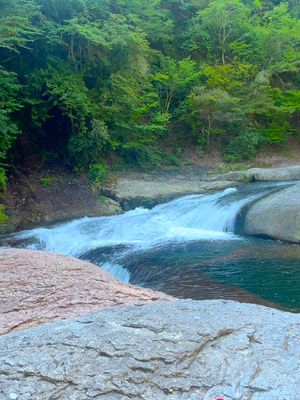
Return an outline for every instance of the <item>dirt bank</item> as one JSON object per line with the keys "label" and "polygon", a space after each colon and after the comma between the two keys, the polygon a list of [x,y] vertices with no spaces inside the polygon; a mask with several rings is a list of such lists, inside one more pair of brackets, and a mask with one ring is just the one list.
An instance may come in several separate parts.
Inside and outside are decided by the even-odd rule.
{"label": "dirt bank", "polygon": [[110,215],[117,213],[121,211],[119,204],[112,200],[93,192],[90,188],[86,176],[77,175],[64,169],[44,169],[36,171],[19,172],[10,177],[7,191],[1,196],[0,201],[9,219],[5,224],[2,224],[2,232],[6,232],[28,228],[38,225],[53,223],[75,218],[87,216]]}

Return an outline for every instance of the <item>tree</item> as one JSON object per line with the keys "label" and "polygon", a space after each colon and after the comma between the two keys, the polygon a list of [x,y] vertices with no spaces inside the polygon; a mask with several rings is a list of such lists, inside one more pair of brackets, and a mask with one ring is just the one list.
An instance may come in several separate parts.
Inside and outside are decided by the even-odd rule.
{"label": "tree", "polygon": [[16,99],[17,94],[20,88],[15,74],[0,69],[0,94],[1,92],[0,101],[0,190],[5,187],[5,177],[6,157],[8,152],[15,140],[19,131],[17,124],[13,121],[11,117],[13,113],[21,108],[21,106]]}
{"label": "tree", "polygon": [[183,59],[178,62],[170,58],[163,58],[161,68],[153,74],[151,78],[155,87],[156,87],[159,93],[161,111],[164,113],[169,113],[173,101],[176,96],[180,96],[183,100],[185,96],[196,82],[200,74],[198,69],[196,63],[189,58]]}
{"label": "tree", "polygon": [[201,28],[199,30],[200,40],[204,40],[208,53],[215,53],[218,59],[218,54],[220,54],[222,65],[226,65],[231,44],[242,39],[243,35],[249,30],[249,21],[248,17],[250,12],[249,8],[244,5],[241,0],[212,0],[207,7],[197,13],[196,21],[195,22],[196,26],[200,24]]}
{"label": "tree", "polygon": [[242,125],[243,119],[243,112],[239,105],[240,101],[238,98],[230,96],[228,93],[220,89],[216,89],[206,90],[200,87],[195,89],[194,90],[189,97],[188,102],[190,113],[190,118],[192,122],[192,126],[195,134],[197,135],[200,130],[200,143],[208,148],[210,144],[210,139],[212,134],[220,134],[225,132],[232,128],[234,129],[235,124]]}

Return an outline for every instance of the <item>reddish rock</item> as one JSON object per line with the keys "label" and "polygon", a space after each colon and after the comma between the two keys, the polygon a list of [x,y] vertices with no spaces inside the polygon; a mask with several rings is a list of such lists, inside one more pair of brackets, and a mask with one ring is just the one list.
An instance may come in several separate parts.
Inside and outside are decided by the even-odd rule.
{"label": "reddish rock", "polygon": [[36,326],[56,320],[65,319],[85,314],[99,309],[127,304],[143,304],[149,302],[175,299],[162,293],[139,288],[119,282],[111,275],[102,269],[91,264],[74,258],[40,251],[20,250],[5,250],[0,253],[0,335]]}

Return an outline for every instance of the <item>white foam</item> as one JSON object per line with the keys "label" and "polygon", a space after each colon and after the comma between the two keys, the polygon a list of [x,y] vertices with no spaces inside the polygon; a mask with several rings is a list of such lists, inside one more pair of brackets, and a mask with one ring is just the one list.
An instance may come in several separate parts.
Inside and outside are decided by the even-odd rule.
{"label": "white foam", "polygon": [[77,256],[94,249],[108,246],[123,245],[129,245],[142,249],[148,249],[172,241],[211,240],[231,240],[236,238],[233,233],[233,229],[236,216],[240,209],[250,198],[228,202],[221,205],[220,201],[237,192],[236,188],[230,188],[221,192],[210,195],[193,195],[184,197],[156,207],[151,210],[139,208],[117,216],[105,217],[83,218],[48,228],[40,228],[22,232],[15,236],[19,239],[25,239],[34,238],[38,239],[39,245],[29,245],[32,247],[43,247],[47,250],[69,255]]}

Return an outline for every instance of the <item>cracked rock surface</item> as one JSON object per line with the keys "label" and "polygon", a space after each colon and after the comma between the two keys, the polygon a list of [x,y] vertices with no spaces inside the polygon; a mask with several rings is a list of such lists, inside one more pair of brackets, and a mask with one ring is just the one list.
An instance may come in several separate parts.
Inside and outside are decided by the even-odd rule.
{"label": "cracked rock surface", "polygon": [[181,301],[148,304],[143,306],[119,307],[104,310],[75,319],[58,322],[14,334],[5,335],[0,338],[0,399],[47,400],[53,399],[70,400],[102,399],[107,400],[136,399],[159,400],[211,400],[219,397],[238,400],[295,400],[299,398],[300,380],[300,316],[259,306],[220,300],[201,301],[179,300]]}
{"label": "cracked rock surface", "polygon": [[40,251],[20,250],[10,250],[0,251],[0,335],[40,325],[51,321],[74,317],[107,307],[112,307],[127,304],[141,304],[154,301],[170,300],[175,299],[162,293],[135,287],[131,285],[127,285],[117,280],[110,274],[95,265],[70,257]]}

